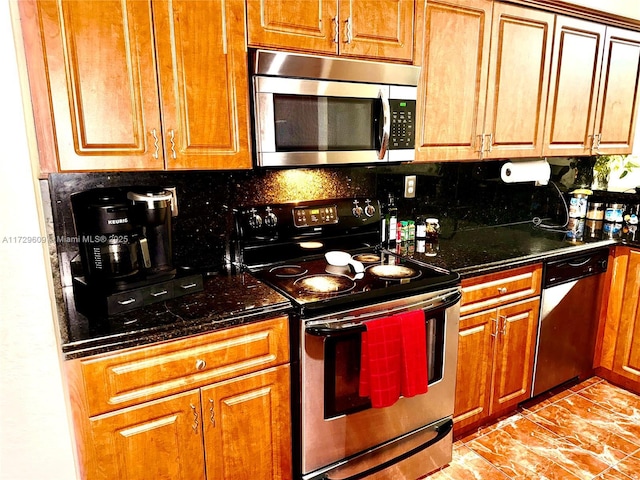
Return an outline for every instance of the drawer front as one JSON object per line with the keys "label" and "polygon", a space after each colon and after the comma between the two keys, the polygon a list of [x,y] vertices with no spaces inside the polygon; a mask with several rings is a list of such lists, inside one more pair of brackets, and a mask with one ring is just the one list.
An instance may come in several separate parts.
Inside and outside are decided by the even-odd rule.
{"label": "drawer front", "polygon": [[289,362],[288,320],[286,316],[275,319],[237,327],[147,347],[143,347],[80,361],[89,416],[93,416],[186,390]]}
{"label": "drawer front", "polygon": [[461,315],[480,311],[504,305],[511,302],[539,295],[541,291],[542,264],[535,264],[502,272],[463,280],[462,285]]}

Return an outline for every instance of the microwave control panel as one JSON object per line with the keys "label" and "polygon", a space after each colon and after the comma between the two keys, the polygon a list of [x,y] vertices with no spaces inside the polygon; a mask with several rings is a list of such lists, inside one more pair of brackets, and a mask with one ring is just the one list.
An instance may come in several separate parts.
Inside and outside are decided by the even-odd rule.
{"label": "microwave control panel", "polygon": [[389,145],[389,150],[404,149],[413,149],[415,145],[415,130],[416,100],[406,100],[390,99],[391,121]]}

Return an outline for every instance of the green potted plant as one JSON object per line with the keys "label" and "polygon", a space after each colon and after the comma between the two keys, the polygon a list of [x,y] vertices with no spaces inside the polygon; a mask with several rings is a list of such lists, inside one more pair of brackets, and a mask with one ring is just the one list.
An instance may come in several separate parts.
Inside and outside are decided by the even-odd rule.
{"label": "green potted plant", "polygon": [[630,155],[600,155],[596,157],[593,169],[594,170],[592,189],[595,190],[607,190],[610,176],[614,172],[619,172],[619,178],[621,179],[625,177],[632,169],[640,167],[637,163],[634,162],[635,158]]}

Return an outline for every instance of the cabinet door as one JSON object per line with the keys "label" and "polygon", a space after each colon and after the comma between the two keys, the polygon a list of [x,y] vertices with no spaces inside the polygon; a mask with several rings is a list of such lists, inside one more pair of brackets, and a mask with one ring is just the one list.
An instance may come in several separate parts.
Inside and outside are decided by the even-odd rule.
{"label": "cabinet door", "polygon": [[151,18],[151,5],[149,1],[132,1],[106,0],[98,2],[84,2],[71,0],[37,1],[50,97],[55,146],[60,171],[73,171],[159,169],[163,167],[162,145],[154,140],[161,132],[160,114]]}
{"label": "cabinet door", "polygon": [[569,155],[589,155],[592,148],[597,97],[605,36],[605,26],[591,22],[565,17],[557,16],[545,128],[545,142],[542,155],[556,156]]}
{"label": "cabinet door", "polygon": [[428,1],[425,22],[426,28],[419,93],[416,159],[425,161],[458,160],[479,158],[483,129],[489,57],[492,0],[457,0],[449,2]]}
{"label": "cabinet door", "polygon": [[167,169],[234,169],[251,167],[249,140],[249,90],[247,56],[244,40],[244,0],[197,0],[160,0],[153,3],[162,105],[163,136]]}
{"label": "cabinet door", "polygon": [[491,392],[491,378],[494,340],[497,330],[497,310],[492,310],[465,316],[460,319],[458,347],[455,405],[454,410],[454,422],[457,429],[480,420],[489,415]]}
{"label": "cabinet door", "polygon": [[202,424],[199,391],[192,391],[100,416],[91,418],[91,444],[85,447],[91,449],[95,463],[86,471],[88,480],[134,479],[139,480],[205,480],[204,455],[202,443]]}
{"label": "cabinet door", "polygon": [[202,400],[204,417],[204,435],[207,475],[210,480],[220,479],[231,480],[282,480],[291,478],[291,436],[289,372],[289,364],[213,385],[202,389]]}
{"label": "cabinet door", "polygon": [[374,58],[411,61],[413,57],[414,0],[340,0],[339,7],[340,37],[339,51],[340,55],[345,55]]}
{"label": "cabinet door", "polygon": [[640,297],[638,293],[640,289],[640,250],[632,249],[629,254],[629,258],[618,333],[613,365],[613,371],[629,379],[640,382]]}
{"label": "cabinet door", "polygon": [[535,351],[535,346],[539,313],[540,300],[537,298],[502,307],[498,311],[498,325],[497,342],[494,363],[494,371],[491,413],[513,406],[529,398],[530,394]]}
{"label": "cabinet door", "polygon": [[338,50],[337,38],[338,34],[337,4],[338,0],[247,0],[247,13],[248,45],[258,47],[270,47],[331,54],[336,54]]}
{"label": "cabinet door", "polygon": [[598,135],[597,143],[598,147],[598,153],[607,154],[631,154],[632,150],[640,99],[638,89],[640,85],[640,78],[638,74],[640,67],[640,33],[607,26],[604,53],[603,66],[601,74],[595,130]]}
{"label": "cabinet door", "polygon": [[493,158],[534,157],[541,156],[544,137],[544,125],[555,16],[550,13],[513,6],[496,2],[493,11],[490,65],[484,132],[488,137],[483,158]]}

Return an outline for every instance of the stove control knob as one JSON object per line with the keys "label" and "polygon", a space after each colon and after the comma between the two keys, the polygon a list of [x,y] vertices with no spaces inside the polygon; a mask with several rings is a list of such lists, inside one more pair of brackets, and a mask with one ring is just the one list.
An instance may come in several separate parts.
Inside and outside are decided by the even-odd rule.
{"label": "stove control knob", "polygon": [[361,216],[363,212],[363,208],[359,206],[355,206],[352,210],[352,212],[355,217],[359,217]]}
{"label": "stove control knob", "polygon": [[278,222],[278,218],[277,217],[273,212],[270,212],[266,214],[264,219],[264,223],[266,227],[272,228],[276,226]]}
{"label": "stove control knob", "polygon": [[257,229],[261,227],[263,222],[262,218],[257,213],[253,212],[249,218],[249,221],[248,221],[250,228],[255,229]]}
{"label": "stove control knob", "polygon": [[370,204],[367,204],[364,210],[366,216],[368,217],[372,217],[375,213],[376,210],[374,206]]}

